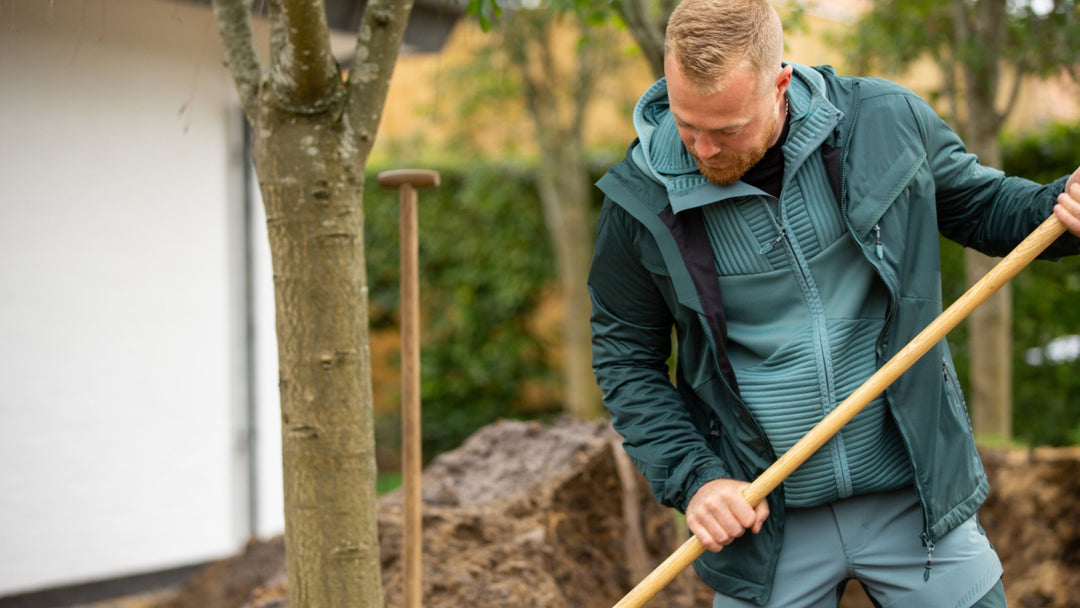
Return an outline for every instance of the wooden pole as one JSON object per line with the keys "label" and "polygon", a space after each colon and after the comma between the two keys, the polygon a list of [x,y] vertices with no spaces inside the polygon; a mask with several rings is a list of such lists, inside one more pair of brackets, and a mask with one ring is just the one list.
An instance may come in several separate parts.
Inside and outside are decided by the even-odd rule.
{"label": "wooden pole", "polygon": [[[965,293],[785,453],[742,492],[750,506],[755,506],[786,479],[791,473],[837,433],[840,429],[967,316],[1030,263],[1048,246],[1065,232],[1065,226],[1052,215]],[[705,548],[696,537],[692,536],[617,603],[613,608],[640,608],[704,552]]]}
{"label": "wooden pole", "polygon": [[380,187],[399,188],[400,228],[401,349],[402,465],[405,522],[403,526],[404,608],[421,608],[423,599],[422,588],[422,471],[420,385],[420,337],[418,247],[418,188],[439,186],[439,175],[436,171],[414,170],[383,171],[378,177]]}

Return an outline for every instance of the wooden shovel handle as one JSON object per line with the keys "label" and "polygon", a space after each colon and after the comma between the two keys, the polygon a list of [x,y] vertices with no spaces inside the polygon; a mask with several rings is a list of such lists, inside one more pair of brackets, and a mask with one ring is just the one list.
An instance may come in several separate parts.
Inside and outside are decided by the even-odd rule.
{"label": "wooden shovel handle", "polygon": [[419,300],[418,227],[418,189],[439,186],[440,178],[438,171],[418,169],[402,169],[380,172],[377,178],[381,187],[399,189],[401,301],[401,398],[402,420],[402,466],[404,505],[403,544],[403,608],[421,608],[423,600],[422,564],[422,445],[420,379],[420,323]]}
{"label": "wooden shovel handle", "polygon": [[[786,479],[791,473],[830,439],[848,422],[974,310],[1023,269],[1067,229],[1055,216],[1051,215],[993,268],[813,428],[745,489],[742,496],[754,507]],[[704,552],[706,548],[692,535],[685,543],[655,569],[616,604],[613,608],[640,608]]]}

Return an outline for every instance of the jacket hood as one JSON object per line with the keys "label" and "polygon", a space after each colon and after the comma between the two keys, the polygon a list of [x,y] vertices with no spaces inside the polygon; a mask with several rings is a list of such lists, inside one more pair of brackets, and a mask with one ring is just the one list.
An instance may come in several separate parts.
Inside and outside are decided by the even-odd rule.
{"label": "jacket hood", "polygon": [[[638,167],[667,190],[673,210],[677,213],[688,208],[732,197],[765,194],[760,190],[741,181],[724,186],[709,181],[700,173],[696,161],[685,148],[679,135],[670,109],[665,78],[661,78],[644,93],[636,105],[633,114],[633,123],[639,140],[631,151],[631,158]],[[825,135],[820,127],[831,129],[839,119],[840,114],[825,97],[823,76],[815,69],[795,64],[785,64],[794,66],[794,74],[787,93],[793,126],[788,142],[803,146],[807,144],[820,144]],[[813,115],[813,143],[795,128],[795,122]]]}

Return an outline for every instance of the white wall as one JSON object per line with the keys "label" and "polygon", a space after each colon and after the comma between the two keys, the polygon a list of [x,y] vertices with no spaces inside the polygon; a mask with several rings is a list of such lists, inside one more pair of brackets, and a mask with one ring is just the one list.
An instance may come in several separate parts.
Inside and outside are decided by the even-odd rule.
{"label": "white wall", "polygon": [[[190,564],[236,552],[248,535],[245,474],[243,266],[239,112],[208,9],[151,0],[87,0],[79,2],[0,1],[0,595]],[[259,400],[260,534],[267,535],[281,531],[279,439],[271,296],[264,234],[258,240]]]}

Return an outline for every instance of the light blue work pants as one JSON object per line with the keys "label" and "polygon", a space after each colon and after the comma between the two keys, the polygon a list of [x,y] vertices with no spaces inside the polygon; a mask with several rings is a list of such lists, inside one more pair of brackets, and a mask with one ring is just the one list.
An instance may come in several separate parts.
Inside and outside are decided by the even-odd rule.
{"label": "light blue work pants", "polygon": [[[1000,561],[974,517],[936,541],[932,555],[922,543],[923,515],[914,490],[908,489],[848,498],[818,508],[789,510],[786,515],[784,539],[771,596],[766,608],[836,608],[846,581],[858,579],[879,608],[997,608],[1005,606],[1004,593],[1000,583],[1002,572]],[[717,593],[713,608],[756,608],[755,604]],[[929,556],[931,568],[925,568]]]}

